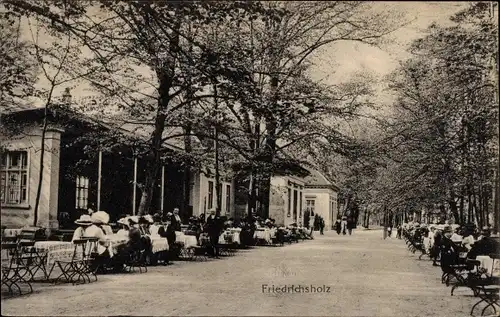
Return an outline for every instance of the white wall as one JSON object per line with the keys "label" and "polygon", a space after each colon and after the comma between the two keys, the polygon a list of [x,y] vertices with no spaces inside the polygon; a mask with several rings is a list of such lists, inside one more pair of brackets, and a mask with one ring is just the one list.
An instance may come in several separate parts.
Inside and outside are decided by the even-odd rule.
{"label": "white wall", "polygon": [[[10,140],[2,138],[1,143],[6,147],[7,151],[15,151],[19,150],[28,152],[28,190],[28,197],[26,205],[8,206],[2,206],[1,211],[1,220],[3,226],[12,227],[32,226],[33,222],[35,201],[39,181],[40,165],[41,134],[42,132],[40,128],[32,128],[26,131],[26,136],[10,139]],[[59,171],[60,167],[60,139],[62,130],[56,129],[48,129],[45,138],[45,145],[43,177],[38,216],[38,226],[58,228],[57,212],[58,208]]]}
{"label": "white wall", "polygon": [[[216,205],[216,192],[215,177],[208,177],[203,173],[194,173],[193,200],[193,215],[198,216],[205,212],[208,213],[209,186],[208,182],[211,181],[213,182],[213,190],[212,204],[214,209]],[[233,182],[221,181],[222,187],[222,198],[221,215],[225,215],[228,217],[233,217],[234,213],[234,186]],[[227,210],[226,205],[227,185],[230,185],[230,203],[229,210]]]}
{"label": "white wall", "polygon": [[[303,213],[305,204],[304,193],[302,193],[302,205],[300,202],[300,192],[305,190],[303,189],[304,183],[300,178],[289,176],[276,176],[271,179],[270,205],[269,210],[269,217],[275,219],[277,225],[282,225],[287,226],[295,222],[301,225],[303,220]],[[293,218],[293,207],[290,211],[290,216],[288,215],[289,201],[293,204],[293,195],[294,188],[291,188],[292,198],[290,201],[289,199],[288,190],[289,186],[288,185],[289,181],[303,188],[297,188],[298,193],[297,206],[297,217]]]}
{"label": "white wall", "polygon": [[315,213],[324,218],[325,224],[325,230],[330,230],[332,227],[332,225],[335,221],[337,213],[337,193],[331,189],[321,188],[305,188],[304,203],[305,204],[307,200],[315,200]]}

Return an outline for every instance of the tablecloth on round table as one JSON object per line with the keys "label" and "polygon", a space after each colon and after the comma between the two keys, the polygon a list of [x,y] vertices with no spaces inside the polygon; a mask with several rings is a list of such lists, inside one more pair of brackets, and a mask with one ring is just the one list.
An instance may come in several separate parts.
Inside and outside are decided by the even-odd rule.
{"label": "tablecloth on round table", "polygon": [[38,253],[47,255],[46,266],[49,267],[56,261],[70,261],[73,255],[74,249],[74,245],[72,242],[52,241],[38,241],[33,245]]}
{"label": "tablecloth on round table", "polygon": [[152,244],[152,252],[155,253],[169,250],[168,240],[165,238],[158,236],[150,236]]}
{"label": "tablecloth on round table", "polygon": [[196,236],[189,235],[185,235],[183,232],[177,231],[175,232],[176,236],[176,242],[180,242],[182,243],[184,248],[189,248],[196,247],[198,244],[198,240],[197,242]]}
{"label": "tablecloth on round table", "polygon": [[495,267],[493,261],[493,260],[494,259],[489,256],[476,256],[476,261],[477,259],[480,263],[480,267],[486,270],[486,274],[490,275],[500,276],[500,262],[498,259],[495,263]]}
{"label": "tablecloth on round table", "polygon": [[271,232],[268,228],[262,229],[260,228],[256,230],[254,234],[254,239],[260,239],[264,240],[268,243],[271,243]]}
{"label": "tablecloth on round table", "polygon": [[223,232],[222,233],[219,238],[219,244],[224,244],[228,243],[228,242],[225,237],[226,235],[230,235],[231,237],[229,242],[232,243],[241,244],[240,239],[240,235],[241,229],[237,228],[232,228],[228,229]]}

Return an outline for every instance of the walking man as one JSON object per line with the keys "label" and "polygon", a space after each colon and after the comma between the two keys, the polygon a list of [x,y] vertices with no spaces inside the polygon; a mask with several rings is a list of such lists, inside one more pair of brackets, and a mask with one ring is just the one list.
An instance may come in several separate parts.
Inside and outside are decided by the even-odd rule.
{"label": "walking man", "polygon": [[338,235],[340,235],[341,229],[341,220],[338,218],[337,217],[335,224],[334,223],[334,228],[336,231]]}
{"label": "walking man", "polygon": [[346,216],[342,216],[341,226],[341,230],[343,235],[346,235],[347,231],[346,233],[348,222],[347,223],[347,218]]}
{"label": "walking man", "polygon": [[213,256],[217,257],[218,259],[219,255],[218,242],[221,231],[221,228],[220,219],[216,214],[215,210],[213,208],[211,211],[210,209],[210,214],[206,221],[205,229],[209,236],[211,249]]}
{"label": "walking man", "polygon": [[324,230],[325,224],[324,220],[321,216],[319,222],[319,224],[320,234],[322,235],[324,234]]}

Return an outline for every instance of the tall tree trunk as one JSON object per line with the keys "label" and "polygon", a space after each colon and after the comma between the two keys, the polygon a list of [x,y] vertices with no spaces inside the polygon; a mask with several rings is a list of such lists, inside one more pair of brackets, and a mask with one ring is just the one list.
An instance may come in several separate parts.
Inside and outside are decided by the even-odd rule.
{"label": "tall tree trunk", "polygon": [[[261,200],[263,204],[262,213],[262,217],[269,217],[269,208],[270,200],[269,202],[270,192],[271,178],[273,173],[275,152],[276,150],[276,131],[277,125],[274,118],[271,115],[266,118],[266,128],[267,132],[265,148],[265,165],[264,171],[261,176],[261,187],[259,187],[259,193],[261,196]],[[277,86],[277,80],[273,80]]]}
{"label": "tall tree trunk", "polygon": [[500,192],[498,168],[497,166],[494,171],[494,187],[493,208],[493,216],[494,214],[493,221],[494,231],[498,232],[500,228],[499,229],[500,217],[500,205],[499,207],[500,202],[499,198]]}
{"label": "tall tree trunk", "polygon": [[459,214],[461,223],[465,223],[466,222],[464,216],[464,195],[462,190],[462,193],[460,197],[459,210]]}
{"label": "tall tree trunk", "polygon": [[369,208],[367,211],[367,214],[366,224],[365,228],[368,229],[369,227],[370,215],[371,211]]}
{"label": "tall tree trunk", "polygon": [[448,203],[449,204],[451,213],[452,213],[456,223],[461,223],[461,220],[458,211],[457,204],[454,198],[451,198]]}
{"label": "tall tree trunk", "polygon": [[[186,118],[184,128],[183,126],[184,134],[184,149],[189,158],[185,162],[183,173],[183,202],[182,213],[187,216],[187,211],[189,210],[191,211],[189,216],[192,216],[192,211],[190,208],[191,182],[191,160],[190,156],[192,152],[192,141],[191,136],[193,128],[192,119],[193,121],[193,107],[192,102],[188,102],[185,107],[185,114]],[[188,101],[193,99],[194,95],[194,92],[192,88],[193,83],[192,79],[192,74],[189,69],[184,71],[187,75],[187,79],[186,98]],[[191,42],[188,42],[188,54],[192,54],[193,50],[193,46]],[[191,25],[189,22],[188,27],[188,37],[192,36],[191,35]]]}
{"label": "tall tree trunk", "polygon": [[367,213],[367,209],[366,206],[363,214],[363,227],[366,228]]}
{"label": "tall tree trunk", "polygon": [[[162,139],[165,128],[165,123],[167,116],[167,112],[170,101],[170,90],[172,86],[175,67],[175,59],[172,57],[167,65],[158,65],[157,74],[159,81],[159,93],[158,106],[156,114],[154,129],[151,136],[151,140],[149,154],[147,158],[145,174],[145,180],[137,215],[142,215],[147,214],[150,210],[151,203],[156,182],[161,166]],[[179,32],[173,32],[173,37],[170,43],[169,48],[171,56],[177,51],[179,44]],[[178,31],[181,25],[177,23],[176,27]]]}
{"label": "tall tree trunk", "polygon": [[39,167],[39,175],[36,195],[35,202],[33,220],[33,226],[37,227],[38,220],[39,208],[43,181],[44,165],[45,143],[46,134],[48,123],[47,117],[48,113],[48,104],[46,104],[44,111],[43,125],[42,129],[41,142],[40,154]]}

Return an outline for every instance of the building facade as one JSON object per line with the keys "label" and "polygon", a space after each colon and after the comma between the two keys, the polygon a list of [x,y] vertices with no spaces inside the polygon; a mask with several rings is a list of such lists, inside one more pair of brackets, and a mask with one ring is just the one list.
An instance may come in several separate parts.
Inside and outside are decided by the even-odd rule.
{"label": "building facade", "polygon": [[317,171],[308,169],[310,175],[303,178],[291,176],[276,176],[272,178],[271,185],[270,206],[269,211],[270,217],[275,219],[277,224],[287,226],[293,223],[300,225],[308,225],[303,223],[304,219],[304,215],[306,211],[313,215],[318,215],[324,218],[325,224],[325,230],[331,229],[338,213],[338,188]]}
{"label": "building facade", "polygon": [[[29,109],[8,114],[10,123],[17,128],[1,135],[1,214],[2,226],[13,228],[35,225],[35,205],[40,177],[40,170],[43,170],[42,183],[36,225],[51,228],[72,227],[74,221],[89,208],[109,212],[112,223],[125,214],[136,214],[139,208],[142,185],[147,165],[147,158],[136,155],[135,149],[126,142],[109,150],[99,150],[95,143],[81,140],[81,136],[99,130],[109,130],[109,127],[91,122],[80,115],[78,119],[68,118],[63,112],[51,113],[48,127],[44,139],[45,147],[43,160],[41,160],[42,131],[40,124],[44,109]],[[215,187],[215,179],[207,172],[198,171],[190,173],[189,193],[184,193],[184,169],[180,164],[169,161],[165,161],[157,178],[150,211],[164,214],[179,207],[181,216],[185,221],[191,216],[197,216],[216,206]],[[231,179],[225,179],[219,188],[222,197],[221,215],[233,215],[234,188]],[[182,149],[168,149],[172,151],[182,151]],[[188,207],[184,202],[188,200]]]}

